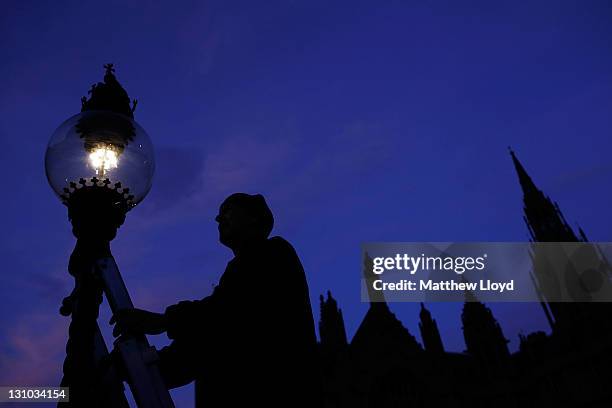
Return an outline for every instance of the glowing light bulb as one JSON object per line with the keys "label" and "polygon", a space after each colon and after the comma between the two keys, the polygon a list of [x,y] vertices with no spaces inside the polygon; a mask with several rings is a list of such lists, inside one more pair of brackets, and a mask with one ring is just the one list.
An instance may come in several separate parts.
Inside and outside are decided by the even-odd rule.
{"label": "glowing light bulb", "polygon": [[117,152],[110,147],[98,147],[90,153],[89,158],[90,162],[92,166],[96,171],[96,175],[100,175],[104,176],[107,171],[118,167],[118,157]]}
{"label": "glowing light bulb", "polygon": [[[72,193],[76,192],[74,185],[80,190],[81,179],[85,180],[88,188],[95,184],[99,187],[114,187],[117,183],[121,183],[121,190],[129,189],[128,197],[133,196],[127,205],[131,208],[143,200],[151,188],[155,167],[155,157],[151,140],[139,124],[132,119],[114,112],[97,110],[82,112],[68,119],[57,128],[51,137],[45,155],[45,171],[50,185],[60,200],[67,205]],[[92,181],[93,176],[99,180]]]}

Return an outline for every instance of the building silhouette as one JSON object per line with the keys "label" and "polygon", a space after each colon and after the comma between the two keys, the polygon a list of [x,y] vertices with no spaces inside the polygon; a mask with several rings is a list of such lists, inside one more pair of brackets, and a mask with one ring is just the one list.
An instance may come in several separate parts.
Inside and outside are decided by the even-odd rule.
{"label": "building silhouette", "polygon": [[[466,349],[462,354],[445,351],[437,324],[425,305],[421,303],[419,326],[423,347],[394,315],[379,291],[374,297],[364,318],[351,341],[347,340],[341,309],[329,291],[326,299],[321,296],[320,343],[324,407],[612,407],[612,389],[609,385],[612,374],[612,303],[581,302],[563,303],[549,301],[550,293],[540,293],[542,308],[551,327],[551,334],[540,331],[526,335],[519,335],[520,343],[518,351],[511,353],[502,327],[488,307],[475,299],[464,304],[461,317]],[[539,190],[514,153],[509,151],[523,192],[524,217],[532,242],[588,242],[585,234],[580,227],[577,235],[566,221],[558,205]],[[612,269],[601,252],[595,251],[584,256],[596,257],[600,262],[602,273],[609,275]],[[544,279],[535,268],[531,272],[535,287],[540,288]],[[541,259],[536,250],[531,256],[535,265]]]}

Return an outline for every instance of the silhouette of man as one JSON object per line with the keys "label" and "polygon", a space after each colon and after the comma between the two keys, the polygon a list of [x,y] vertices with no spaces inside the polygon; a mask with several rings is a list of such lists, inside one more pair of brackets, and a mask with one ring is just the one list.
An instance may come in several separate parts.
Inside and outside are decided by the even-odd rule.
{"label": "silhouette of man", "polygon": [[110,321],[115,324],[114,335],[129,332],[134,333],[157,334],[166,332],[172,343],[159,351],[161,372],[168,388],[175,388],[196,380],[196,406],[208,407],[285,406],[315,406],[318,402],[318,392],[315,368],[316,338],[306,279],[302,265],[293,247],[281,237],[268,238],[273,226],[273,216],[263,196],[237,193],[230,196],[222,203],[217,218],[220,242],[231,249],[234,255],[211,295],[197,301],[183,301],[166,308],[165,313],[159,314],[137,309],[119,311]]}

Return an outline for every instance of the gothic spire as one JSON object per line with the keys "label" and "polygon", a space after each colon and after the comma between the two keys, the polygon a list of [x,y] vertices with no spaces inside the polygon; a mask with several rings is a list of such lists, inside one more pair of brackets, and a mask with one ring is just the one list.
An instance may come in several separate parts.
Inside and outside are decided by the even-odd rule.
{"label": "gothic spire", "polygon": [[320,297],[320,316],[319,329],[321,345],[327,349],[337,351],[347,346],[347,337],[343,318],[342,311],[338,306],[336,301],[332,296],[330,291],[327,291],[327,298],[326,300],[322,294]]}
{"label": "gothic spire", "polygon": [[557,203],[553,203],[541,190],[539,190],[518,159],[512,149],[510,149],[510,154],[516,170],[523,193],[524,212],[525,214],[524,219],[530,233],[532,242],[576,242],[580,241],[566,221]]}
{"label": "gothic spire", "polygon": [[489,307],[480,302],[465,302],[461,317],[463,326],[462,328],[465,342],[468,353],[476,357],[489,365],[496,366],[504,363],[510,355],[507,345],[509,341],[504,336],[502,329]]}
{"label": "gothic spire", "polygon": [[425,350],[429,352],[438,353],[444,353],[444,348],[437,324],[435,319],[432,318],[431,313],[427,310],[422,302],[420,304],[421,308],[419,316],[420,316],[419,328],[421,333],[421,336]]}
{"label": "gothic spire", "polygon": [[524,168],[520,161],[519,161],[511,147],[508,147],[513,163],[519,179],[520,184],[524,193],[527,194],[527,192],[534,192],[538,190],[533,181]]}

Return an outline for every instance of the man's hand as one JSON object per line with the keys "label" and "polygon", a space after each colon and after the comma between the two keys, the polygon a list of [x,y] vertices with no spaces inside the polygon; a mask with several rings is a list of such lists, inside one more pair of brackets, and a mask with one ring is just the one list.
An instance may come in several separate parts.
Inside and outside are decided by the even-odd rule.
{"label": "man's hand", "polygon": [[134,308],[132,309],[122,309],[116,312],[110,320],[109,322],[111,325],[115,323],[113,331],[113,336],[117,337],[121,334],[148,334],[155,335],[165,332],[167,324],[165,315]]}

